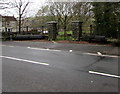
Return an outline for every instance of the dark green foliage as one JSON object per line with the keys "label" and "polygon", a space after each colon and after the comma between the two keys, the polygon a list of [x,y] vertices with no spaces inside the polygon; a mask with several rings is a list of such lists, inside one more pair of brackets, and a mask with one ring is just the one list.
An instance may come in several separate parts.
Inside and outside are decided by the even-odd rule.
{"label": "dark green foliage", "polygon": [[2,40],[9,40],[10,38],[10,34],[7,32],[2,32],[1,36],[2,34],[1,38],[2,36]]}
{"label": "dark green foliage", "polygon": [[118,31],[119,26],[118,26],[120,14],[119,15],[120,9],[120,3],[116,2],[101,2],[97,3],[99,2],[94,2],[93,5],[93,11],[95,15],[94,14],[95,22],[95,33],[99,35],[105,35],[107,37],[116,38],[118,37],[119,29]]}

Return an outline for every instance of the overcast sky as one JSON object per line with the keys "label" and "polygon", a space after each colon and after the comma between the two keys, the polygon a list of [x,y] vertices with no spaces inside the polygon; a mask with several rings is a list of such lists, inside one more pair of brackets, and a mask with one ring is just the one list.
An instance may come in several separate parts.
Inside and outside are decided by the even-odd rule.
{"label": "overcast sky", "polygon": [[[29,11],[27,14],[27,17],[32,16],[33,16],[37,13],[41,6],[46,5],[44,4],[46,3],[44,2],[48,0],[30,0],[28,1],[32,2],[30,4],[28,12]],[[13,16],[14,15],[15,17],[19,17],[18,16],[16,12],[15,9],[11,8],[13,9],[0,10],[0,14],[3,15]],[[97,1],[101,2],[100,1],[105,2],[108,1],[106,2],[110,1],[108,2],[112,1],[113,2],[117,1],[117,2],[120,0],[93,0],[94,1],[99,2]],[[67,2],[76,1],[74,0],[55,0],[54,1],[61,2]],[[15,0],[0,0],[1,3],[1,1],[8,2],[6,1],[10,2],[9,1],[11,2]],[[91,1],[91,0],[84,0],[84,3],[86,1],[88,2],[89,1]],[[79,1],[79,2],[83,1],[83,0],[76,0]],[[51,1],[52,1],[54,0],[49,0],[48,1]],[[15,1],[20,1],[18,0],[17,0]],[[26,0],[24,0],[26,1],[28,0]]]}
{"label": "overcast sky", "polygon": [[[27,16],[34,16],[40,8],[41,6],[45,5],[45,1],[47,0],[28,0],[31,2],[29,8],[29,12],[28,10]],[[12,8],[10,9],[8,9],[0,10],[0,14],[3,15],[13,16],[13,14],[16,18],[18,16],[16,10]],[[4,0],[4,2],[9,2],[10,1],[11,3],[12,0]],[[0,1],[1,1],[2,0],[0,0]]]}

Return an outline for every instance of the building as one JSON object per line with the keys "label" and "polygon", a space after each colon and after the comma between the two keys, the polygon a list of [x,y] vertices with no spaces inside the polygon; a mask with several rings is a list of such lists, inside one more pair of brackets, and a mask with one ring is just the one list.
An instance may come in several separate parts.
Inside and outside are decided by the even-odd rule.
{"label": "building", "polygon": [[13,16],[4,16],[0,15],[0,32],[17,32],[17,21],[15,17]]}

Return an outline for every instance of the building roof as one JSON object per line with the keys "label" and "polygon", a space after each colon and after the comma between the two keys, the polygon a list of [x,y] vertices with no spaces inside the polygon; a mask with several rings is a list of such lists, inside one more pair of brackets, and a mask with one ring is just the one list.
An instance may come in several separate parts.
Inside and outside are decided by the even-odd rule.
{"label": "building roof", "polygon": [[15,17],[13,16],[2,16],[2,18],[5,18],[5,21],[17,21]]}

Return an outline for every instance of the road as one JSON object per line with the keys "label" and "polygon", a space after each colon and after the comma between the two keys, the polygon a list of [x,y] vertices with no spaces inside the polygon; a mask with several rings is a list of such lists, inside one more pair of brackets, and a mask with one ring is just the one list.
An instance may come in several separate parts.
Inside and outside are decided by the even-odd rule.
{"label": "road", "polygon": [[26,47],[27,46],[34,47],[43,48],[47,49],[47,48],[51,49],[66,50],[71,50],[71,49],[75,51],[87,52],[96,53],[98,51],[99,51],[104,54],[113,55],[119,55],[120,57],[120,52],[117,50],[120,50],[120,47],[110,46],[112,45],[106,45],[108,44],[104,45],[96,44],[97,45],[93,44],[95,45],[91,44],[82,44],[68,43],[59,43],[52,41],[54,42],[41,42],[27,41],[6,41],[2,42],[4,45],[7,45],[20,46],[18,45]]}
{"label": "road", "polygon": [[1,59],[2,57],[2,91],[5,92],[118,92],[118,81],[120,76],[118,74],[118,59],[117,57],[107,56],[100,56],[96,54],[92,54],[82,53],[78,51],[70,51],[54,50],[31,47],[6,45],[2,45],[2,56],[0,56]]}

